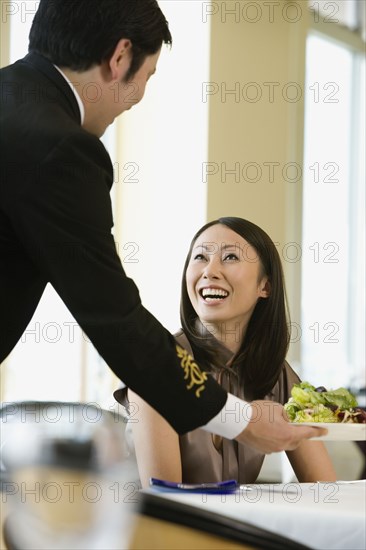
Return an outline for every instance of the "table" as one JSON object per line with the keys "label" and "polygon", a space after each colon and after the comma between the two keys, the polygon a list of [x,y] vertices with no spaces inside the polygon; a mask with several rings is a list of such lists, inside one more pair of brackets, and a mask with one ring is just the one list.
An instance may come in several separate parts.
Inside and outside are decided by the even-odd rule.
{"label": "table", "polygon": [[[317,550],[363,550],[366,546],[365,497],[366,481],[327,483],[249,485],[232,494],[220,495],[179,492],[162,492],[156,488],[134,493],[135,501],[131,497],[130,485],[117,500],[114,485],[99,486],[102,498],[98,502],[94,502],[93,492],[88,493],[89,504],[78,492],[78,488],[90,486],[90,479],[84,481],[79,471],[73,478],[71,471],[54,473],[45,469],[43,473],[44,484],[41,493],[42,499],[36,503],[38,513],[52,530],[54,539],[43,529],[27,533],[26,525],[19,523],[15,527],[14,535],[18,543],[14,547],[33,549],[48,548],[77,548],[73,542],[63,544],[59,537],[60,533],[58,514],[71,528],[75,521],[87,520],[91,511],[95,511],[102,522],[112,520],[105,532],[107,539],[92,535],[87,546],[78,546],[91,549],[123,548],[131,550],[151,549],[155,550],[192,548],[209,550],[254,549],[250,538],[240,539],[231,536],[235,531],[249,533],[248,527],[264,529],[274,534],[271,540],[277,535]],[[145,514],[137,502],[147,500],[151,496],[155,504],[161,504],[162,514]],[[53,492],[57,478],[58,487],[75,487],[74,498],[71,503],[69,497],[57,501]],[[36,497],[34,480],[41,478],[32,471],[21,476],[28,481],[32,501]],[[6,519],[10,498],[2,493],[2,522]],[[209,517],[218,515],[219,531]],[[181,522],[177,511],[186,517]],[[176,517],[169,518],[174,507]],[[5,548],[4,541],[0,541],[0,548]],[[188,508],[194,511],[189,516]],[[92,489],[97,485],[94,479]],[[61,496],[66,497],[65,490]],[[65,525],[62,530],[65,535]]]}
{"label": "table", "polygon": [[239,522],[244,521],[286,537],[317,550],[359,550],[366,549],[366,491],[366,480],[351,482],[321,483],[293,483],[244,486],[237,493],[225,495],[203,494],[195,494],[184,492],[162,492],[158,489],[148,489],[143,493],[158,494],[163,498],[224,515]]}
{"label": "table", "polygon": [[[36,466],[14,470],[12,480],[2,479],[0,498],[0,549],[15,550],[113,550],[185,550],[190,547],[199,550],[257,550],[248,541],[247,530],[243,536],[232,522],[221,521],[217,514],[210,515],[196,508],[192,518],[184,505],[179,505],[179,517],[177,522],[177,512],[172,514],[175,504],[166,499],[144,494],[131,482],[113,481],[95,472],[45,466]],[[184,513],[186,522],[180,521]]]}

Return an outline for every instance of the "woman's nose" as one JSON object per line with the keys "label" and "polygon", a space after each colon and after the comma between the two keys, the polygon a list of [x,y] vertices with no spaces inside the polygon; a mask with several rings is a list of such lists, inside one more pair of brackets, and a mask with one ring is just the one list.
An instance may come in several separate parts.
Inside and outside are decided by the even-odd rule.
{"label": "woman's nose", "polygon": [[203,273],[203,277],[205,278],[212,279],[216,279],[220,278],[220,267],[219,262],[213,259],[208,262],[207,263],[204,269]]}

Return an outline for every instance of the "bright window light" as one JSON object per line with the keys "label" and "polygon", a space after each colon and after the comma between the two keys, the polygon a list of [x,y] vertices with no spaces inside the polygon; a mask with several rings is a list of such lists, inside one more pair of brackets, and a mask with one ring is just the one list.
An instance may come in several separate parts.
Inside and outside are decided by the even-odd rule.
{"label": "bright window light", "polygon": [[302,269],[302,337],[301,345],[302,377],[317,385],[336,387],[342,385],[358,389],[365,386],[364,343],[365,320],[364,316],[365,300],[363,287],[364,273],[364,218],[362,197],[364,170],[360,161],[364,150],[364,119],[361,115],[364,101],[361,97],[364,86],[364,63],[357,54],[339,44],[314,34],[309,36],[307,45],[305,125],[304,186],[303,201],[303,247],[304,253]]}

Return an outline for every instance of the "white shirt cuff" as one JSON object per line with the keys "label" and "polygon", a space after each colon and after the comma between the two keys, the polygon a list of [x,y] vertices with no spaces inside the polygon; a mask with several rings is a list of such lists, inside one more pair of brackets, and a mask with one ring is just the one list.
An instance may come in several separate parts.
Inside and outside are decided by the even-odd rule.
{"label": "white shirt cuff", "polygon": [[205,425],[200,428],[204,430],[232,440],[239,435],[247,426],[251,418],[252,412],[252,408],[250,404],[233,395],[228,392],[228,397],[225,405],[219,413]]}

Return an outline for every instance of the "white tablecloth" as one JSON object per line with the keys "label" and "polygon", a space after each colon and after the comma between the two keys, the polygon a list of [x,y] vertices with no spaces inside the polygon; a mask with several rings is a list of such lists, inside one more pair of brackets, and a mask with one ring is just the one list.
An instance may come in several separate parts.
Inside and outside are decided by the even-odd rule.
{"label": "white tablecloth", "polygon": [[296,483],[260,485],[250,485],[233,494],[223,495],[189,493],[185,492],[162,492],[158,489],[150,489],[146,491],[166,498],[204,509],[242,521],[248,522],[292,539],[317,550],[366,550],[366,480],[356,482],[318,483],[300,484]]}

